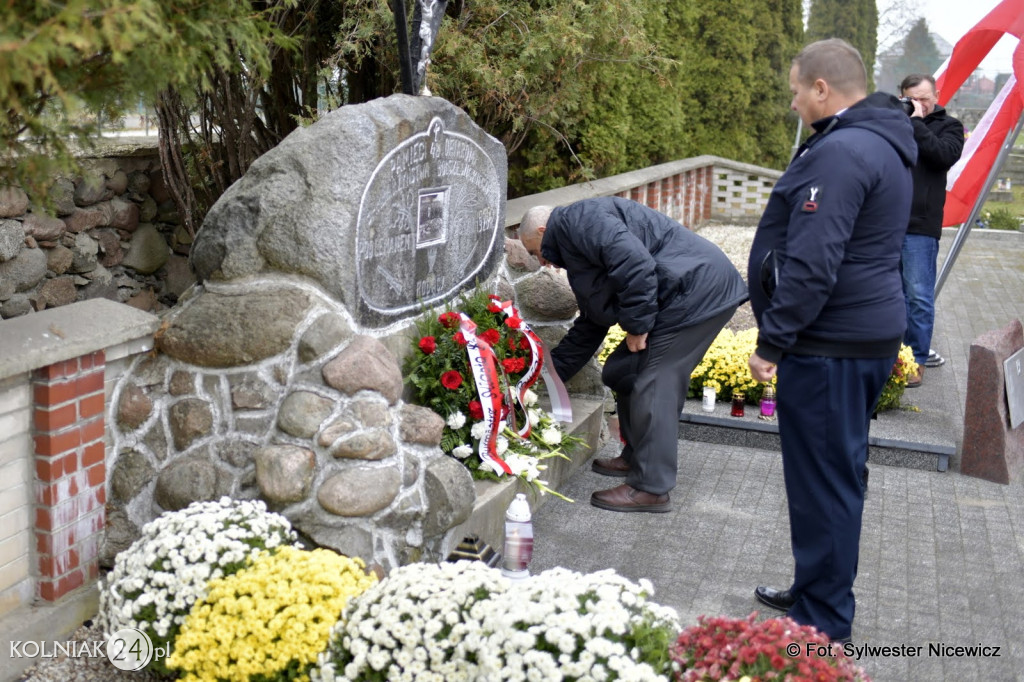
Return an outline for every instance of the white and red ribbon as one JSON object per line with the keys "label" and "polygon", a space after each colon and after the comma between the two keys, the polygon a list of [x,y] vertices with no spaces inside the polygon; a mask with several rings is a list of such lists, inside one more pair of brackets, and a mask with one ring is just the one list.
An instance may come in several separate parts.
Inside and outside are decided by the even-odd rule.
{"label": "white and red ribbon", "polygon": [[[545,382],[552,405],[551,414],[556,420],[566,423],[572,423],[572,412],[571,403],[566,389],[555,372],[550,371],[543,344],[538,336],[522,318],[511,301],[502,301],[492,297],[494,304],[499,307],[507,318],[515,317],[521,321],[518,330],[524,334],[531,351],[531,362],[523,376],[517,384],[512,397],[519,404],[523,414],[527,414],[524,398],[527,390],[533,386],[539,375]],[[529,437],[530,425],[528,417],[523,427],[516,432],[523,438]]]}
{"label": "white and red ribbon", "polygon": [[460,329],[465,339],[470,368],[481,404],[483,412],[483,420],[486,430],[479,442],[478,453],[482,461],[507,473],[512,474],[511,467],[497,454],[497,439],[502,410],[502,397],[498,376],[496,357],[490,345],[476,335],[476,325],[468,316],[460,312]]}
{"label": "white and red ribbon", "polygon": [[[460,330],[465,338],[470,370],[480,399],[486,430],[479,442],[478,451],[481,461],[508,474],[512,473],[511,469],[497,452],[497,441],[500,423],[506,412],[498,375],[500,370],[493,347],[476,334],[476,325],[466,314],[459,312]],[[534,385],[538,376],[544,379],[552,404],[551,415],[560,422],[572,422],[571,403],[566,389],[556,373],[550,371],[542,342],[535,332],[524,321],[516,328],[524,335],[531,351],[531,361],[523,376],[510,393],[510,404],[506,407],[514,432],[521,438],[528,438],[532,430],[525,401],[525,392]],[[499,307],[506,317],[522,319],[511,301],[504,301],[491,297],[494,304]],[[514,418],[515,406],[517,402],[525,419],[522,427],[516,428]]]}

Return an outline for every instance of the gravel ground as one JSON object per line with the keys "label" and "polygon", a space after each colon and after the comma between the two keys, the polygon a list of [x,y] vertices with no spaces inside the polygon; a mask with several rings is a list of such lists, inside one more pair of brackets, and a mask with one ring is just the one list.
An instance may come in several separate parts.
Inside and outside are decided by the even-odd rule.
{"label": "gravel ground", "polygon": [[[119,671],[105,658],[58,658],[42,661],[25,672],[18,682],[101,682],[109,680],[143,682],[156,682],[163,679],[154,674]],[[719,245],[741,273],[745,276],[747,259],[755,228],[751,226],[721,225],[713,224],[705,226],[698,231],[700,235]],[[727,327],[738,332],[756,325],[748,302],[739,308]],[[90,623],[78,629],[70,639],[77,641],[103,641],[103,635]]]}
{"label": "gravel ground", "polygon": [[[108,681],[145,682],[157,682],[165,678],[145,672],[131,672],[119,670],[104,656],[100,657],[53,658],[43,660],[26,670],[17,682],[104,682]],[[103,641],[104,637],[97,627],[88,622],[69,636],[58,641],[95,642]]]}
{"label": "gravel ground", "polygon": [[[743,226],[710,224],[699,229],[697,233],[719,246],[739,271],[742,276],[746,279],[747,260],[755,230],[755,226]],[[735,333],[757,326],[749,303],[744,303],[737,310],[727,327]]]}

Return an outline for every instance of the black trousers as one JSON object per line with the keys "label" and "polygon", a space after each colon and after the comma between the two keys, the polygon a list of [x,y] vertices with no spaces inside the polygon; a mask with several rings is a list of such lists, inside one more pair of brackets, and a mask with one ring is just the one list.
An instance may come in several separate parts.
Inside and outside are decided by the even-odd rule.
{"label": "black trousers", "polygon": [[621,456],[632,466],[626,481],[631,487],[656,495],[665,494],[676,486],[678,462],[679,418],[685,403],[692,371],[701,360],[716,337],[735,312],[735,306],[726,311],[704,322],[667,332],[656,327],[648,334],[646,350],[635,353],[630,352],[624,339],[606,360],[602,376],[603,382],[615,392],[620,431],[625,443]]}

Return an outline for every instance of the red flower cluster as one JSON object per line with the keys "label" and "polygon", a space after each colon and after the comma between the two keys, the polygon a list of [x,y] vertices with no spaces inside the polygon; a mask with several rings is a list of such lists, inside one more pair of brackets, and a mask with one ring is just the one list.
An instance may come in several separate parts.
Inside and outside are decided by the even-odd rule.
{"label": "red flower cluster", "polygon": [[458,314],[450,311],[440,315],[438,319],[441,324],[446,328],[452,329],[458,327],[460,323],[460,319]]}
{"label": "red flower cluster", "polygon": [[468,410],[470,418],[477,420],[483,419],[484,415],[481,402],[477,400],[471,400],[468,404]]}
{"label": "red flower cluster", "polygon": [[482,340],[489,344],[492,347],[500,342],[500,332],[496,329],[488,329],[477,336]]}
{"label": "red flower cluster", "polygon": [[450,390],[455,390],[459,388],[463,381],[462,375],[458,372],[454,370],[446,371],[441,375],[440,380],[441,384],[446,388]]}
{"label": "red flower cluster", "polygon": [[803,626],[788,618],[774,618],[757,623],[755,612],[745,619],[700,616],[699,624],[683,631],[669,653],[681,668],[675,678],[680,682],[731,679],[735,680],[747,675],[755,679],[780,679],[830,681],[859,681],[868,679],[862,670],[843,654],[841,644],[829,644],[828,638],[811,626]]}
{"label": "red flower cluster", "polygon": [[434,336],[425,336],[420,339],[418,346],[420,350],[426,354],[433,354],[436,350],[436,341]]}
{"label": "red flower cluster", "polygon": [[501,361],[502,366],[505,372],[511,374],[521,372],[526,368],[526,362],[525,358],[519,357],[507,358]]}
{"label": "red flower cluster", "polygon": [[522,319],[517,316],[513,315],[506,318],[505,323],[508,327],[514,329],[518,329],[522,324]]}
{"label": "red flower cluster", "polygon": [[462,331],[456,333],[453,337],[454,341],[459,345],[463,346],[467,345],[467,341]]}

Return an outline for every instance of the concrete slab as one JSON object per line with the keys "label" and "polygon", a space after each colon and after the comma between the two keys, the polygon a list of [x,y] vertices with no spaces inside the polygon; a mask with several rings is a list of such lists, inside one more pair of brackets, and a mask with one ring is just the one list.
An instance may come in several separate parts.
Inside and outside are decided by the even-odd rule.
{"label": "concrete slab", "polygon": [[159,328],[160,320],[156,316],[129,306],[104,299],[92,299],[3,321],[0,325],[0,379],[91,353],[104,348],[151,335]]}

